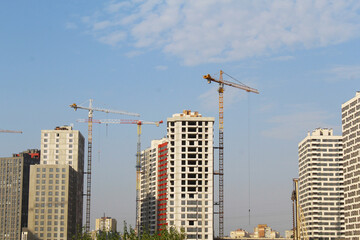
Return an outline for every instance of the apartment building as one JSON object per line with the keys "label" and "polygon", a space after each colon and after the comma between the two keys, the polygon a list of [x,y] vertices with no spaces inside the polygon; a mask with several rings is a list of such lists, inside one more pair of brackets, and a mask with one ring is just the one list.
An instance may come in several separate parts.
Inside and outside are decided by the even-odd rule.
{"label": "apartment building", "polygon": [[37,239],[62,240],[71,239],[77,230],[81,230],[82,224],[83,202],[83,183],[84,161],[84,138],[78,130],[74,130],[69,126],[56,127],[54,130],[41,130],[41,152],[40,165],[32,166],[30,170],[30,188],[29,211],[29,220],[28,231]]}
{"label": "apartment building", "polygon": [[141,152],[141,171],[140,204],[139,223],[141,232],[147,231],[151,234],[153,234],[167,223],[157,216],[158,209],[166,209],[166,195],[157,196],[163,193],[158,193],[158,189],[164,189],[167,185],[167,170],[165,166],[167,166],[167,149],[166,147],[168,143],[166,138],[159,140],[153,140],[151,143],[151,147]]}
{"label": "apartment building", "polygon": [[344,229],[344,195],[343,158],[343,151],[342,136],[335,136],[332,129],[326,129],[318,128],[307,135],[298,145],[299,157],[299,202],[307,227],[307,232],[310,239],[336,239],[343,238],[345,234]]}
{"label": "apartment building", "polygon": [[360,123],[360,92],[357,92],[354,98],[351,99],[342,105],[342,126],[344,150],[344,188],[345,210],[345,239],[360,239],[360,199],[359,195],[360,191]]}
{"label": "apartment building", "polygon": [[19,240],[21,237],[22,228],[28,227],[28,210],[29,188],[29,178],[30,166],[39,163],[40,159],[40,151],[35,149],[34,149],[15,154],[11,157],[6,157],[0,158],[0,239],[7,240]]}
{"label": "apartment building", "polygon": [[179,230],[184,229],[187,235],[187,239],[213,239],[213,133],[214,117],[204,117],[197,112],[191,112],[189,109],[180,114],[175,114],[170,118],[167,119],[167,139],[152,141],[151,147],[143,151],[141,165],[142,172],[141,181],[141,202],[140,225],[142,230],[146,229],[153,233],[172,226]]}
{"label": "apartment building", "polygon": [[99,218],[96,219],[95,226],[95,231],[116,232],[117,230],[117,223],[116,219],[109,217],[104,217],[106,216]]}
{"label": "apartment building", "polygon": [[189,110],[185,110],[180,114],[174,114],[171,118],[167,118],[168,155],[168,205],[166,211],[166,221],[169,225],[184,229],[187,235],[187,239],[213,239],[213,181],[213,133],[214,117],[204,117],[197,112],[192,112]]}

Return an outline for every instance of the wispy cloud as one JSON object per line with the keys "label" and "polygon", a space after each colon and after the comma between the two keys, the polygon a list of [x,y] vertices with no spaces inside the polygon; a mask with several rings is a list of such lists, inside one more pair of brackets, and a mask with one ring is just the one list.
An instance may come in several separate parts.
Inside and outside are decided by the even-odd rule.
{"label": "wispy cloud", "polygon": [[360,65],[352,65],[350,66],[336,66],[327,71],[330,76],[329,76],[328,80],[333,81],[352,80],[359,80],[360,78]]}
{"label": "wispy cloud", "polygon": [[296,58],[293,56],[280,56],[272,58],[271,59],[271,60],[276,61],[286,61],[293,60]]}
{"label": "wispy cloud", "polygon": [[126,53],[125,55],[130,58],[132,58],[140,55],[144,53],[141,51],[137,51],[139,50],[135,51],[131,51]]}
{"label": "wispy cloud", "polygon": [[155,67],[155,69],[160,71],[164,71],[168,69],[168,67],[163,65],[159,65]]}
{"label": "wispy cloud", "polygon": [[120,32],[113,32],[107,35],[103,36],[99,38],[99,41],[109,45],[115,46],[120,42],[126,38],[126,33],[124,32],[118,31]]}
{"label": "wispy cloud", "polygon": [[268,120],[269,123],[275,125],[269,129],[262,132],[262,135],[267,137],[279,139],[283,139],[287,140],[305,137],[304,133],[311,131],[318,127],[327,128],[337,128],[337,126],[332,126],[327,123],[328,120],[332,118],[332,115],[326,112],[322,111],[311,111],[307,112],[299,112],[276,116]]}
{"label": "wispy cloud", "polygon": [[75,23],[71,22],[67,22],[65,26],[66,29],[77,29],[78,27]]}
{"label": "wispy cloud", "polygon": [[[234,61],[246,58],[278,53],[285,49],[289,50],[320,47],[340,43],[359,36],[360,31],[360,2],[356,0],[330,1],[322,0],[305,0],[289,1],[275,0],[271,1],[263,0],[246,1],[228,0],[224,1],[206,0],[191,1],[169,0],[164,1],[156,0],[140,0],[117,1],[112,0],[101,11],[97,11],[93,16],[84,17],[83,21],[96,38],[102,42],[111,45],[118,44],[122,41],[126,41],[135,48],[148,49],[158,48],[165,53],[179,57],[185,64],[192,65],[210,62],[221,62]],[[126,33],[126,38],[121,38],[117,41],[103,41],[108,37],[119,32]],[[291,56],[285,56],[277,60],[291,60]]]}
{"label": "wispy cloud", "polygon": [[[208,110],[213,110],[217,111],[217,110],[219,106],[218,87],[216,83],[207,91],[199,96],[198,98],[202,107]],[[226,93],[225,95],[224,93],[224,106],[227,107],[234,104],[235,103],[243,100],[247,98],[246,93],[238,89],[229,87],[225,89]]]}

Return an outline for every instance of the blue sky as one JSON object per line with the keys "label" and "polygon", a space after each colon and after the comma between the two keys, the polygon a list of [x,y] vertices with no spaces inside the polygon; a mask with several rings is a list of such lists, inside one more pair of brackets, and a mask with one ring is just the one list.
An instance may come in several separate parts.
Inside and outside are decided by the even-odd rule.
{"label": "blue sky", "polygon": [[[297,144],[316,127],[333,128],[336,134],[341,134],[341,104],[352,98],[359,89],[360,69],[359,51],[360,5],[359,1],[262,1],[210,0],[188,1],[162,1],[158,0],[108,1],[40,1],[1,1],[0,6],[0,80],[1,129],[22,130],[23,134],[0,134],[0,156],[8,156],[26,149],[40,147],[40,130],[71,123],[86,136],[87,132],[86,124],[75,122],[80,118],[86,118],[86,111],[74,111],[67,105],[74,103],[87,105],[87,99],[94,98],[94,106],[139,113],[142,119],[152,121],[163,120],[185,109],[197,110],[205,116],[218,116],[216,84],[208,85],[202,76],[208,73],[217,76],[220,69],[246,84],[261,91],[259,95],[246,93],[237,89],[225,88],[225,233],[238,228],[250,230],[257,224],[265,223],[282,232],[291,228],[291,202],[292,178],[297,177]],[[121,222],[125,220],[130,224],[134,224],[135,206],[135,174],[136,126],[114,125],[94,127],[92,222],[105,213]],[[166,135],[165,124],[157,128],[153,126],[143,126],[142,147],[149,147],[151,139],[157,139]],[[94,118],[131,118],[126,116],[97,113]],[[249,161],[250,165],[250,187],[251,217],[250,226],[248,217],[249,199]]]}

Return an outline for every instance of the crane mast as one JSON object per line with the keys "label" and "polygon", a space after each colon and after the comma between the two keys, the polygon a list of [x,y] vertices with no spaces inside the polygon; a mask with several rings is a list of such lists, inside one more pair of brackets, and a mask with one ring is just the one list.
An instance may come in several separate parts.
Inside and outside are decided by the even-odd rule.
{"label": "crane mast", "polygon": [[299,240],[303,239],[305,240],[309,240],[309,238],[307,233],[307,229],[303,212],[299,203],[299,179],[295,178],[293,180],[293,190],[291,198],[293,202],[292,206],[293,212],[293,239],[295,240]]}
{"label": "crane mast", "polygon": [[219,152],[219,172],[214,174],[219,175],[219,203],[218,201],[219,209],[218,213],[219,215],[219,237],[222,238],[224,237],[224,104],[223,100],[224,90],[224,85],[230,86],[244,90],[248,92],[259,93],[256,89],[249,87],[245,85],[223,80],[223,75],[224,71],[220,70],[220,75],[219,80],[212,78],[210,74],[204,75],[203,78],[207,80],[210,85],[211,82],[215,82],[219,84],[218,92],[219,94],[219,148],[218,146]]}
{"label": "crane mast", "polygon": [[[162,121],[153,122],[147,121],[138,120],[124,119],[106,119],[104,120],[92,120],[93,123],[97,123],[102,124],[100,123],[111,124],[136,124],[137,126],[137,143],[136,164],[136,224],[135,228],[137,232],[138,236],[140,236],[140,198],[141,168],[141,139],[142,125],[145,124],[149,124],[158,126],[164,122]],[[83,119],[79,119],[78,122],[85,122],[87,121]]]}
{"label": "crane mast", "polygon": [[86,201],[86,221],[85,228],[86,232],[90,232],[90,215],[91,193],[91,176],[92,154],[92,135],[93,115],[93,111],[98,111],[108,113],[114,113],[119,114],[136,116],[140,116],[139,114],[120,111],[107,109],[97,108],[93,108],[92,104],[94,99],[90,99],[89,102],[89,107],[86,107],[80,106],[74,103],[69,106],[75,110],[79,109],[88,110],[88,145],[87,166],[87,171],[83,173],[88,175],[87,176],[87,180]]}

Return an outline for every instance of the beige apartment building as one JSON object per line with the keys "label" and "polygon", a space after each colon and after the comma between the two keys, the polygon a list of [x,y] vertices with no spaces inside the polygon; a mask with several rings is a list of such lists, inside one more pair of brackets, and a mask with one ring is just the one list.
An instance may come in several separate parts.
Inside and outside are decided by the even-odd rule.
{"label": "beige apartment building", "polygon": [[34,149],[22,152],[18,154],[13,154],[13,156],[0,158],[0,239],[5,240],[19,240],[21,237],[22,228],[27,227],[28,223],[28,209],[29,187],[29,178],[30,166],[39,163],[40,159],[40,151]]}
{"label": "beige apartment building", "polygon": [[116,219],[109,217],[105,217],[105,216],[97,219],[96,220],[95,227],[95,231],[116,232],[117,230],[117,223]]}
{"label": "beige apartment building", "polygon": [[345,209],[345,239],[360,239],[360,173],[360,103],[360,92],[357,92],[354,98],[351,99],[342,105],[342,126],[344,150],[344,187]]}
{"label": "beige apartment building", "polygon": [[83,203],[83,183],[84,161],[84,138],[78,130],[74,130],[69,126],[56,127],[54,130],[41,130],[41,152],[40,165],[31,166],[30,173],[29,223],[28,230],[36,239],[61,240],[71,239],[77,230],[81,230],[82,225]]}
{"label": "beige apartment building", "polygon": [[307,227],[307,233],[310,239],[338,239],[344,237],[344,189],[343,185],[344,181],[343,172],[343,151],[342,136],[335,136],[332,129],[327,129],[317,128],[306,136],[298,145],[299,157],[299,204],[305,219],[305,223]]}

